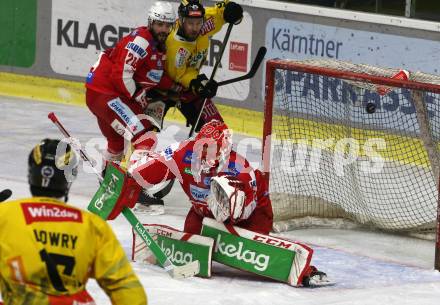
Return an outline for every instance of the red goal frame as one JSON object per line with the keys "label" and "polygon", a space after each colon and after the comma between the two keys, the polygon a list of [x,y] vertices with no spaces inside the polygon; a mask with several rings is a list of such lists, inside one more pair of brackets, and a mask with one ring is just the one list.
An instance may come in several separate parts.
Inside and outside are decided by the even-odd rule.
{"label": "red goal frame", "polygon": [[[367,82],[383,86],[398,87],[415,90],[426,91],[440,94],[440,85],[433,84],[409,80],[402,80],[348,71],[337,70],[332,68],[320,67],[309,65],[297,61],[293,61],[277,59],[266,60],[265,83],[264,119],[263,126],[262,157],[262,164],[266,179],[269,183],[270,167],[270,154],[272,127],[273,104],[274,90],[275,70],[290,70],[314,74],[354,81]],[[434,266],[436,270],[440,271],[440,196],[437,196],[437,215],[435,249]],[[440,193],[440,178],[437,184],[438,195]]]}

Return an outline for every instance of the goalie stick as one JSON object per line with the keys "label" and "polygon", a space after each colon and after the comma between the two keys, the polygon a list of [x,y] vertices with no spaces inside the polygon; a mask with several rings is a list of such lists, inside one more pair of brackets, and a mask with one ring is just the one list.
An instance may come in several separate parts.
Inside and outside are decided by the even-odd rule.
{"label": "goalie stick", "polygon": [[[200,268],[198,260],[194,261],[185,265],[179,266],[174,265],[139,221],[129,208],[125,207],[123,208],[122,213],[127,220],[132,226],[133,228],[143,240],[170,276],[176,279],[190,277],[199,273]],[[92,161],[79,146],[75,145],[71,145],[80,155],[82,159],[91,165],[100,182],[104,179],[101,176],[94,166]],[[71,138],[69,133],[64,127],[53,112],[48,114],[48,118],[55,124],[63,135],[67,138]]]}

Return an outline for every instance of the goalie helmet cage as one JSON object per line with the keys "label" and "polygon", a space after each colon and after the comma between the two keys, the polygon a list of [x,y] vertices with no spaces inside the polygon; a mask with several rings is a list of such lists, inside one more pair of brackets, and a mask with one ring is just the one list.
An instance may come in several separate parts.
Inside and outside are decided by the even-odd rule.
{"label": "goalie helmet cage", "polygon": [[274,229],[280,231],[292,229],[298,219],[311,222],[331,223],[331,226],[349,221],[357,225],[366,226],[385,231],[414,233],[429,232],[436,237],[435,268],[440,271],[440,207],[438,198],[440,118],[440,77],[419,72],[409,73],[409,79],[396,79],[402,71],[332,60],[314,60],[298,61],[273,59],[266,62],[266,90],[264,116],[263,167],[268,179],[275,220]]}

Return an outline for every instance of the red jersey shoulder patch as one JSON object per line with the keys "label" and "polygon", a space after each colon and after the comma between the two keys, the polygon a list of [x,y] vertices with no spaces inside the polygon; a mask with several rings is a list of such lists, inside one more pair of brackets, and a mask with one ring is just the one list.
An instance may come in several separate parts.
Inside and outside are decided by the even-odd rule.
{"label": "red jersey shoulder patch", "polygon": [[22,203],[21,206],[26,222],[26,224],[30,224],[34,222],[77,222],[82,223],[82,214],[79,210],[65,206],[61,206],[56,204],[46,203]]}

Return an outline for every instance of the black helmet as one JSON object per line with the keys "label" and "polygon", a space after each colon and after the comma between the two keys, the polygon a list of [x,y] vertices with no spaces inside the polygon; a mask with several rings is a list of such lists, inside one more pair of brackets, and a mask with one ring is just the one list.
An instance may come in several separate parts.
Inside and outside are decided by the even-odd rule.
{"label": "black helmet", "polygon": [[77,171],[78,161],[77,157],[68,144],[59,140],[49,139],[44,139],[39,144],[34,147],[29,156],[28,161],[28,180],[30,187],[32,196],[43,196],[59,198],[64,197],[67,202],[69,189],[71,184],[77,175]]}
{"label": "black helmet", "polygon": [[179,4],[178,12],[179,18],[189,17],[192,18],[203,18],[205,14],[205,10],[202,4],[197,0],[182,0],[180,6]]}

